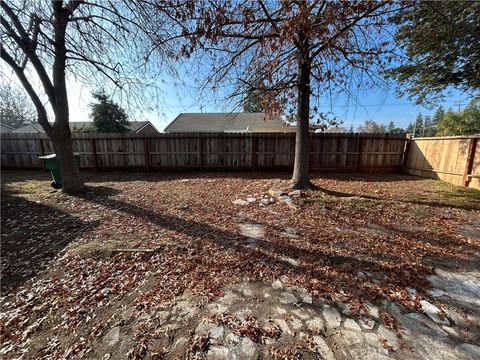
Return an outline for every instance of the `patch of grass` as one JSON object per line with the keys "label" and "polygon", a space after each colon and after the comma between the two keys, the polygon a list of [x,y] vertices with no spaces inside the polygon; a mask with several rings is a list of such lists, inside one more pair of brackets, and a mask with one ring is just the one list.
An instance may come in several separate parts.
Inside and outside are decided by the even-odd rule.
{"label": "patch of grass", "polygon": [[307,198],[302,198],[299,200],[301,204],[316,204],[325,205],[326,203],[326,199],[323,197],[309,197]]}
{"label": "patch of grass", "polygon": [[438,194],[445,200],[456,202],[461,202],[480,201],[480,190],[464,187],[454,185],[447,182],[441,181],[435,181],[434,186]]}
{"label": "patch of grass", "polygon": [[31,195],[34,194],[42,196],[51,196],[59,191],[53,192],[49,182],[44,181],[32,180],[26,180],[28,181],[8,182],[4,182],[2,185],[2,195],[4,196],[7,194],[18,196],[23,198],[27,198]]}
{"label": "patch of grass", "polygon": [[425,216],[427,211],[426,207],[419,205],[415,205],[412,209],[415,214],[419,216]]}

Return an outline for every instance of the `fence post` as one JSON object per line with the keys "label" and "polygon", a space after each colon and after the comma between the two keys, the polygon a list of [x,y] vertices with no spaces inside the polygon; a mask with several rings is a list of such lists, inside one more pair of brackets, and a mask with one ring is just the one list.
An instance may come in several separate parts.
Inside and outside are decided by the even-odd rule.
{"label": "fence post", "polygon": [[[41,154],[42,156],[45,155],[45,147],[43,141],[43,139],[39,139],[39,142]],[[42,160],[42,168],[45,173],[46,170],[45,165],[45,161]]]}
{"label": "fence post", "polygon": [[477,143],[478,138],[471,138],[469,144],[468,153],[463,176],[463,186],[468,187],[468,182],[469,184],[470,180],[468,176],[471,172],[472,170]]}
{"label": "fence post", "polygon": [[200,168],[203,172],[204,168],[204,164],[203,147],[203,138],[201,134],[199,134],[198,143],[198,155]]}
{"label": "fence post", "polygon": [[150,171],[150,158],[149,143],[147,138],[144,138],[144,149],[145,165],[147,172]]}
{"label": "fence post", "polygon": [[251,142],[252,140],[251,147],[251,165],[253,170],[256,170],[258,166],[258,153],[257,155],[258,149],[258,137],[257,137],[253,134],[251,134]]}
{"label": "fence post", "polygon": [[406,141],[404,149],[404,153],[402,161],[402,171],[404,171],[404,170],[407,165],[408,157],[410,150],[411,143],[412,141],[411,136],[412,135],[408,134],[406,136]]}
{"label": "fence post", "polygon": [[360,171],[362,167],[362,162],[363,144],[363,137],[359,134],[357,134],[357,135],[359,139],[358,157],[357,160],[357,171]]}
{"label": "fence post", "polygon": [[311,151],[312,153],[312,136],[309,130],[307,141],[308,154],[307,155],[308,165],[309,169],[311,168],[312,160]]}
{"label": "fence post", "polygon": [[95,138],[92,138],[91,141],[92,152],[93,156],[95,171],[98,171],[99,168],[98,163],[97,152],[96,147],[96,143]]}

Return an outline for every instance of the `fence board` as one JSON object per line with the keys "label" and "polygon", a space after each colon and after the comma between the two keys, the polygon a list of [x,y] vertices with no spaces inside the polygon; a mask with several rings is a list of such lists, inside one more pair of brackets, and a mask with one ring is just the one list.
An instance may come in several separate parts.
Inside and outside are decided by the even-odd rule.
{"label": "fence board", "polygon": [[[137,167],[147,169],[161,168],[190,169],[226,169],[264,169],[289,168],[293,166],[295,147],[295,134],[273,133],[184,133],[180,134],[162,134],[149,137],[129,134],[72,134],[74,151],[80,153],[80,168],[104,169]],[[310,151],[310,169],[333,169],[353,171],[357,169],[370,171],[387,169],[401,170],[406,140],[406,135],[360,134],[311,134],[309,147]],[[42,163],[37,157],[43,153],[53,153],[53,145],[45,134],[23,134],[7,133],[1,135],[1,155],[2,167],[42,167]],[[472,167],[476,169],[479,165],[476,162]]]}
{"label": "fence board", "polygon": [[475,136],[430,138],[417,138],[411,141],[405,169],[407,173],[418,176],[439,179],[449,182],[456,185],[480,188],[480,152],[478,144],[479,135]]}

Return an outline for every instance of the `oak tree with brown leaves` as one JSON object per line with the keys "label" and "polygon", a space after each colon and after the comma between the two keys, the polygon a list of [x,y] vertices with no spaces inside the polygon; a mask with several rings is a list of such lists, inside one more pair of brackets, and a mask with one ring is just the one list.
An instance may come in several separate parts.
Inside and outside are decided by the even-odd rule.
{"label": "oak tree with brown leaves", "polygon": [[[137,93],[143,92],[147,82],[153,83],[158,73],[158,61],[154,72],[146,65],[149,58],[162,52],[152,53],[152,48],[160,49],[152,40],[162,36],[163,25],[154,9],[155,2],[147,0],[136,1],[58,0],[50,1],[21,0],[14,2],[1,1],[1,58],[21,84],[31,99],[36,109],[37,119],[51,140],[63,175],[63,190],[70,193],[76,193],[82,190],[83,184],[79,171],[74,161],[71,134],[69,126],[69,110],[67,78],[70,75],[90,85],[97,85],[103,88],[108,83],[115,89],[129,95],[129,100]],[[50,114],[48,106],[53,114],[53,122],[49,121]],[[9,76],[2,70],[2,78]]]}
{"label": "oak tree with brown leaves", "polygon": [[356,86],[370,86],[384,83],[381,73],[392,54],[387,37],[389,29],[387,19],[401,5],[385,1],[365,1],[289,0],[268,2],[264,1],[189,0],[185,1],[158,1],[157,11],[168,14],[181,31],[173,38],[185,40],[176,57],[198,57],[210,71],[206,83],[214,86],[225,85],[233,87],[232,96],[242,98],[243,94],[254,91],[261,95],[263,107],[269,115],[285,115],[289,121],[296,121],[297,127],[294,169],[291,184],[295,189],[310,188],[308,161],[309,122],[326,123],[326,116],[318,110],[319,102],[326,97],[333,97],[342,92],[351,95]]}

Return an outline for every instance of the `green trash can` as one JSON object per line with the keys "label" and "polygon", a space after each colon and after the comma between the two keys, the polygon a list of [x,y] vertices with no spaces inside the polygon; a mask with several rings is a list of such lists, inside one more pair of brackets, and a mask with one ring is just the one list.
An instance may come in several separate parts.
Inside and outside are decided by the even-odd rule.
{"label": "green trash can", "polygon": [[[38,158],[44,160],[45,164],[45,168],[51,172],[52,178],[51,186],[56,189],[60,189],[62,187],[63,181],[62,175],[59,166],[58,162],[56,158],[56,154],[51,154],[49,155],[41,156]],[[74,159],[77,166],[81,165],[80,164],[80,153],[74,153]]]}

